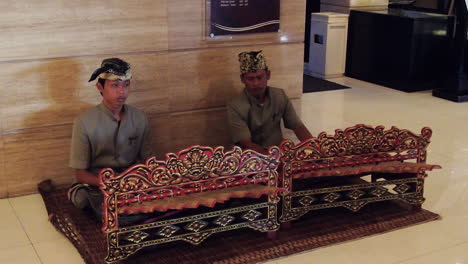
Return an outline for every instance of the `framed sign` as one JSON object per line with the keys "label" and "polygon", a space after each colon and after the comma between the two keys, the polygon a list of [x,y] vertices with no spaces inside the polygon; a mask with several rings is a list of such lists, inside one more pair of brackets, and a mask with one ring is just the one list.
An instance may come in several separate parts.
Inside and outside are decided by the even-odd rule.
{"label": "framed sign", "polygon": [[210,0],[209,10],[209,37],[228,35],[265,32],[278,32],[280,28],[280,0]]}

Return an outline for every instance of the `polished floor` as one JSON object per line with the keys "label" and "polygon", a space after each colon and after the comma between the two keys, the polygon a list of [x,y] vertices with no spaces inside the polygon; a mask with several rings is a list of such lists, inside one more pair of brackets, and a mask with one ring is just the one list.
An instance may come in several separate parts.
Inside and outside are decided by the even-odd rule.
{"label": "polished floor", "polygon": [[[395,126],[419,132],[422,127],[429,126],[434,130],[428,153],[428,163],[443,165],[443,169],[431,172],[426,180],[424,208],[442,214],[442,220],[419,225],[384,234],[366,238],[270,261],[268,264],[300,264],[305,263],[328,264],[348,264],[353,263],[368,264],[468,264],[468,103],[456,103],[433,97],[430,91],[419,92],[409,94],[349,78],[341,78],[332,80],[351,87],[351,89],[303,94],[301,111],[303,119],[314,135],[322,131],[332,132],[337,128],[344,128],[356,124],[383,125],[388,128]],[[63,264],[79,264],[84,263],[73,246],[48,223],[46,211],[40,196],[37,194],[20,197],[0,200],[0,210],[2,214],[0,222],[0,264]]]}

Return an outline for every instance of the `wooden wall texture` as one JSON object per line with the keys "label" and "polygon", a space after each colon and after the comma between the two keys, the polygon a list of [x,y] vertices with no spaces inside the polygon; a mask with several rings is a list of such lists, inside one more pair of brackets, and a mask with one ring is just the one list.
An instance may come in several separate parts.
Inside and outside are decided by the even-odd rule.
{"label": "wooden wall texture", "polygon": [[300,98],[302,91],[303,40],[305,9],[305,0],[283,0],[281,4],[281,33],[246,35],[223,40],[211,40],[204,36],[205,0],[143,0],[139,1],[117,0],[98,3],[85,0],[3,0],[0,4],[1,13],[0,20],[0,83],[2,83],[0,101],[0,198],[35,193],[38,182],[49,178],[60,184],[73,182],[72,170],[68,168],[69,148],[73,118],[86,109],[100,102],[100,96],[93,84],[86,82],[93,70],[98,67],[102,59],[110,57],[120,57],[132,63],[134,76],[129,103],[142,109],[149,115],[153,136],[153,146],[162,159],[164,153],[177,150],[192,144],[217,145],[229,145],[225,121],[225,102],[241,90],[237,54],[242,51],[263,49],[266,55],[272,72],[271,86],[285,88],[290,98]]}

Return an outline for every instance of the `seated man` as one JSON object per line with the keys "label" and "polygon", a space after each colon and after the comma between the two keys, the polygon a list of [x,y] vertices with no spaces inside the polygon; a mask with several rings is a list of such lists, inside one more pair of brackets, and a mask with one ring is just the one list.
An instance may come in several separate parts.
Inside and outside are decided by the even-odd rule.
{"label": "seated man", "polygon": [[138,162],[143,162],[153,155],[150,139],[150,130],[147,117],[144,112],[124,103],[128,96],[132,77],[129,63],[117,58],[104,59],[100,68],[94,72],[88,82],[98,79],[96,86],[102,97],[102,102],[79,116],[74,120],[69,167],[75,169],[76,182],[69,191],[69,198],[75,206],[81,209],[90,208],[96,215],[101,220],[103,195],[99,189],[99,183],[98,174],[102,168],[112,168],[118,173]]}
{"label": "seated man", "polygon": [[229,128],[233,143],[242,147],[266,154],[268,147],[279,144],[283,139],[280,123],[282,118],[286,128],[292,129],[300,141],[304,141],[312,136],[297,115],[290,101],[282,89],[267,86],[271,75],[262,52],[260,51],[253,51],[239,53],[240,69],[241,73],[240,78],[245,87],[242,93],[235,98],[227,105],[227,109]]}

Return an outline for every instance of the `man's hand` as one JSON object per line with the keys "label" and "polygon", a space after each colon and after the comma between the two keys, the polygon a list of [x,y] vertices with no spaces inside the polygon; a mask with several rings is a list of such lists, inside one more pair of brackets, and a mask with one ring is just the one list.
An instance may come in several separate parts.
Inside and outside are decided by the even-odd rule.
{"label": "man's hand", "polygon": [[265,148],[259,145],[252,142],[251,139],[243,139],[239,141],[239,143],[240,147],[244,149],[250,149],[263,154],[267,155],[269,154],[268,149]]}
{"label": "man's hand", "polygon": [[98,176],[84,169],[76,169],[75,172],[75,177],[77,181],[77,182],[82,183],[89,184],[89,185],[98,187],[100,183]]}

